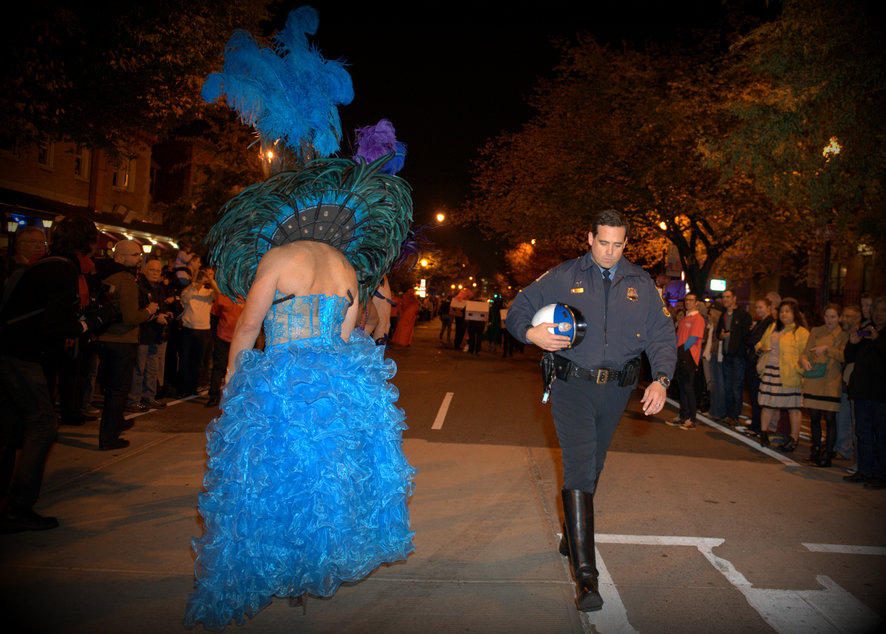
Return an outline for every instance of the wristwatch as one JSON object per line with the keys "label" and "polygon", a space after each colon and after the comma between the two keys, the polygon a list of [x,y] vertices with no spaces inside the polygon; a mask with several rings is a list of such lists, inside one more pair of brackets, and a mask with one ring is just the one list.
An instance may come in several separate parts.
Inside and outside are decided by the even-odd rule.
{"label": "wristwatch", "polygon": [[668,389],[671,383],[670,379],[665,375],[660,375],[655,379],[666,389]]}

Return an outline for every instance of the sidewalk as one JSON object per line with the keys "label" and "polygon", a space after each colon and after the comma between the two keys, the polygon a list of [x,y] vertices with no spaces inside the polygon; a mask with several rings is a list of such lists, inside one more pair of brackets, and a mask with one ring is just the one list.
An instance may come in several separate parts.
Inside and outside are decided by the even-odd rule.
{"label": "sidewalk", "polygon": [[[308,599],[307,614],[277,599],[245,626],[249,632],[510,632],[582,632],[582,620],[573,603],[573,587],[566,567],[556,548],[556,512],[547,507],[555,480],[554,454],[548,449],[431,443],[418,439],[405,442],[405,453],[418,472],[410,507],[417,548],[406,562],[381,568],[361,582],[343,588],[330,600]],[[186,632],[180,622],[192,583],[191,537],[200,534],[196,506],[204,468],[204,434],[128,431],[132,446],[120,452],[98,452],[90,431],[65,427],[51,456],[38,512],[59,516],[60,529],[0,536],[0,553],[5,619],[18,627],[4,631],[52,633],[157,632]]]}

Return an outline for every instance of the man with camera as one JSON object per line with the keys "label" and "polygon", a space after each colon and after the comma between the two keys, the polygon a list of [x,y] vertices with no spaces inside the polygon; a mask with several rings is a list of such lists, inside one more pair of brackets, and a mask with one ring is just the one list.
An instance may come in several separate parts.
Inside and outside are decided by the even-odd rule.
{"label": "man with camera", "polygon": [[99,375],[104,393],[104,402],[99,431],[99,450],[121,449],[129,446],[129,441],[119,437],[124,428],[124,415],[137,357],[140,324],[150,319],[159,309],[158,302],[151,301],[143,308],[139,308],[139,290],[135,275],[144,255],[140,244],[131,240],[124,240],[117,243],[114,248],[113,262],[102,272],[102,283],[106,285],[120,317],[108,326],[98,337]]}
{"label": "man with camera", "polygon": [[[190,284],[182,291],[181,298],[183,309],[180,334],[179,381],[179,390],[182,396],[189,396],[197,393],[201,370],[204,358],[211,345],[211,309],[214,299],[220,292],[214,278],[214,270],[209,267],[199,266]],[[199,256],[194,255],[191,262],[200,261]]]}
{"label": "man with camera", "polygon": [[[553,353],[556,378],[551,385],[552,414],[562,454],[564,479],[562,494],[565,516],[564,536],[559,551],[569,557],[576,587],[578,609],[584,611],[601,610],[603,601],[599,593],[594,541],[593,497],[614,432],[638,378],[642,352],[649,357],[653,378],[640,401],[647,417],[661,411],[676,361],[675,327],[649,274],[622,257],[630,227],[621,213],[611,209],[596,214],[587,238],[591,249],[585,256],[565,262],[541,276],[518,294],[507,314],[507,328],[514,338]],[[580,311],[588,323],[582,341],[573,347],[571,337],[559,334],[558,324],[545,321],[532,326],[533,317],[539,309],[553,303],[566,304]]]}

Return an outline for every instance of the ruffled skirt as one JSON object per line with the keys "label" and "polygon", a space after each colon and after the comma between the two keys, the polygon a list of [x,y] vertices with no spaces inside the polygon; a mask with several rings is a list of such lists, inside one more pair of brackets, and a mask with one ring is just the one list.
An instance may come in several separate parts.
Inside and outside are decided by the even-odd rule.
{"label": "ruffled skirt", "polygon": [[367,336],[356,332],[348,344],[312,339],[274,346],[265,351],[245,350],[238,359],[238,370],[225,388],[221,415],[207,427],[208,466],[198,504],[206,534],[194,539],[196,588],[189,598],[184,623],[189,628],[201,622],[208,630],[222,631],[233,618],[239,625],[270,603],[272,597],[297,597],[305,593],[328,598],[342,583],[360,580],[381,564],[402,560],[414,549],[407,505],[415,476],[402,451],[403,412],[396,405],[398,390],[386,381],[395,374],[395,366]]}

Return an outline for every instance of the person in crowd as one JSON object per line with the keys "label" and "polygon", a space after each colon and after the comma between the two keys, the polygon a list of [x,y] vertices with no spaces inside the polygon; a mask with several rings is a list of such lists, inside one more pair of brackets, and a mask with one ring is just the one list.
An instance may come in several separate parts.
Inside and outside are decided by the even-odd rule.
{"label": "person in crowd", "polygon": [[466,311],[466,302],[474,298],[474,294],[470,289],[464,288],[459,291],[450,303],[450,314],[453,320],[455,327],[455,331],[453,343],[453,348],[457,350],[461,349],[462,343],[467,330]]}
{"label": "person in crowd", "polygon": [[182,289],[175,273],[170,265],[165,268],[160,282],[163,287],[167,305],[164,309],[172,314],[172,318],[167,327],[167,337],[164,354],[164,362],[158,381],[158,398],[178,397],[178,386],[181,331],[181,319],[184,309],[181,302],[181,295]]}
{"label": "person in crowd", "polygon": [[502,296],[496,293],[489,305],[488,322],[487,326],[482,338],[490,343],[490,352],[498,353],[498,344],[500,343],[502,335],[501,312],[503,305],[503,301]]}
{"label": "person in crowd", "polygon": [[172,270],[179,285],[182,289],[190,285],[194,275],[199,268],[200,262],[200,257],[192,251],[191,243],[187,241],[183,241],[180,249],[172,266]]}
{"label": "person in crowd", "polygon": [[778,449],[787,453],[795,450],[799,442],[800,418],[802,403],[802,377],[800,359],[809,337],[809,332],[803,324],[804,320],[795,300],[789,298],[782,301],[778,309],[778,319],[766,330],[757,346],[758,351],[765,356],[765,369],[762,375],[759,390],[759,401],[762,408],[760,442],[762,446],[770,446],[769,435],[770,427],[775,423],[779,410],[787,410],[790,418],[790,435]]}
{"label": "person in crowd", "polygon": [[25,225],[18,228],[13,234],[12,252],[6,258],[4,269],[4,280],[9,278],[17,269],[26,267],[44,255],[47,249],[45,232],[39,226]]}
{"label": "person in crowd", "polygon": [[57,518],[39,515],[34,509],[40,494],[47,456],[57,437],[57,419],[41,362],[47,354],[55,354],[64,347],[66,340],[75,339],[88,328],[87,322],[80,319],[79,283],[80,269],[77,253],[90,253],[99,233],[94,224],[85,218],[69,217],[56,223],[50,257],[45,257],[22,269],[7,283],[6,292],[0,311],[0,499],[0,533],[53,529],[59,525]]}
{"label": "person in crowd", "polygon": [[165,363],[165,352],[168,336],[168,330],[173,319],[173,315],[167,295],[167,287],[162,284],[163,265],[159,259],[150,259],[145,263],[143,273],[138,280],[139,288],[140,306],[146,306],[152,302],[156,302],[160,308],[153,316],[139,326],[139,343],[127,410],[131,412],[142,412],[152,409],[163,409],[167,405],[158,399],[158,385],[161,385],[162,369]]}
{"label": "person in crowd", "polygon": [[[849,474],[857,472],[855,441],[855,426],[852,402],[849,396],[849,381],[855,364],[851,362],[845,362],[841,378],[841,397],[840,408],[836,417],[837,432],[836,437],[835,451],[842,458],[850,460],[852,464],[846,469]],[[857,305],[848,305],[843,308],[841,319],[841,325],[848,339],[850,333],[856,332],[860,329],[861,317],[861,308]]]}
{"label": "person in crowd", "polygon": [[703,356],[707,368],[708,386],[710,401],[708,413],[710,417],[716,420],[722,420],[726,415],[725,390],[722,365],[723,357],[722,345],[717,335],[717,326],[724,311],[722,304],[715,302],[710,305],[708,310],[707,333],[706,341],[703,351]]}
{"label": "person in crowd", "polygon": [[446,335],[446,343],[450,343],[452,334],[452,318],[450,315],[451,295],[447,294],[443,298],[439,306],[438,312],[441,323],[439,338],[442,343],[444,335]]}
{"label": "person in crowd", "polygon": [[701,357],[701,349],[705,331],[705,321],[697,309],[698,302],[696,293],[688,292],[684,298],[685,313],[677,326],[677,355],[676,376],[679,392],[680,411],[678,417],[667,422],[684,430],[690,430],[696,428],[696,401],[695,376]]}
{"label": "person in crowd", "polygon": [[414,288],[410,288],[399,298],[399,311],[400,315],[391,342],[395,344],[407,347],[411,346],[415,326],[421,306],[420,302],[416,296]]}
{"label": "person in crowd", "polygon": [[724,308],[716,327],[716,337],[721,345],[722,355],[721,368],[722,374],[725,417],[724,422],[731,427],[735,427],[742,412],[745,367],[746,339],[751,326],[751,316],[737,304],[737,300],[734,290],[728,289],[722,293],[721,301]]}
{"label": "person in crowd", "polygon": [[872,313],[873,303],[873,297],[869,296],[864,296],[860,298],[861,320],[860,328],[864,329],[865,328],[873,323]]}
{"label": "person in crowd", "polygon": [[[194,273],[193,280],[181,293],[181,300],[183,308],[181,330],[180,328],[179,387],[180,395],[186,397],[197,393],[204,357],[211,343],[211,308],[214,300],[220,292],[215,280],[213,268],[201,267]],[[195,255],[191,262],[200,257]]]}
{"label": "person in crowd", "polygon": [[746,434],[752,437],[759,437],[761,430],[761,408],[758,397],[759,393],[760,377],[757,371],[758,356],[756,347],[765,332],[775,320],[772,314],[771,300],[767,297],[761,297],[754,302],[754,309],[756,318],[746,338],[745,384],[747,388],[751,411],[750,422]]}
{"label": "person in crowd", "polygon": [[845,349],[845,360],[855,364],[849,382],[849,395],[854,404],[856,431],[857,473],[843,478],[850,482],[863,482],[867,489],[886,489],[886,391],[884,387],[886,383],[886,295],[872,299],[871,324],[849,334],[849,340]]}
{"label": "person in crowd", "polygon": [[143,307],[139,308],[139,291],[136,275],[143,256],[141,245],[131,240],[123,240],[115,244],[113,260],[100,275],[103,283],[109,288],[121,318],[110,325],[98,336],[99,380],[103,388],[104,402],[100,423],[99,440],[99,450],[123,449],[129,446],[129,441],[119,436],[126,428],[124,415],[138,353],[140,326],[159,312],[160,306],[157,301],[150,301]]}
{"label": "person in crowd", "polygon": [[[811,452],[808,459],[811,464],[820,467],[830,467],[836,440],[836,416],[840,406],[844,349],[849,336],[840,326],[840,306],[829,302],[823,310],[823,325],[812,328],[804,350],[800,358],[800,366],[804,370],[803,389],[803,400],[810,417]],[[822,444],[822,417],[825,421],[826,431],[825,445]]]}
{"label": "person in crowd", "polygon": [[[627,220],[616,209],[595,213],[588,236],[589,252],[581,258],[570,260],[547,272],[519,293],[508,311],[507,326],[513,336],[526,343],[532,343],[548,353],[556,378],[549,384],[553,418],[562,453],[565,524],[560,552],[569,557],[575,582],[578,610],[589,611],[602,609],[603,600],[599,592],[594,540],[594,493],[616,428],[639,376],[642,353],[647,353],[653,377],[640,400],[645,416],[655,415],[663,408],[676,361],[674,325],[653,280],[643,269],[623,258],[629,227]],[[586,318],[587,326],[583,340],[572,348],[572,337],[559,334],[558,324],[547,322],[531,325],[536,311],[553,302],[574,306]]]}
{"label": "person in crowd", "polygon": [[240,298],[235,302],[220,292],[215,298],[211,307],[213,342],[212,363],[208,397],[205,407],[215,407],[219,404],[221,396],[221,388],[225,373],[230,345],[237,322],[243,310],[243,302]]}

